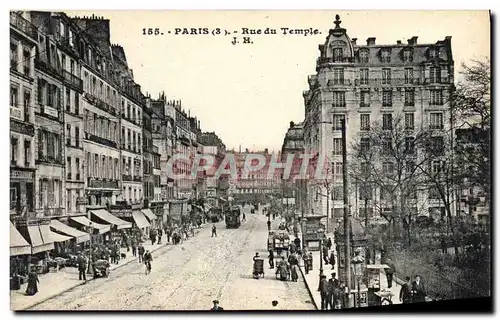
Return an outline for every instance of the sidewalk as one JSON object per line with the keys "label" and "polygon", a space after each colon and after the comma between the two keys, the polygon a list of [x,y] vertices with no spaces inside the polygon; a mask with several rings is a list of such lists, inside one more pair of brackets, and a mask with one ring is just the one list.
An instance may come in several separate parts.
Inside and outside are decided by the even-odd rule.
{"label": "sidewalk", "polygon": [[[65,268],[56,272],[51,270],[49,273],[39,276],[40,283],[38,285],[39,292],[33,296],[26,296],[25,294],[27,283],[24,283],[19,290],[10,290],[10,302],[11,310],[18,311],[28,309],[34,306],[85,283],[86,282],[78,280],[79,273],[77,268]],[[133,261],[138,261],[138,258],[132,256],[132,251],[127,252],[127,248],[121,248],[121,253],[126,253],[126,259],[120,259],[119,264],[111,264],[110,271],[114,270],[128,264]],[[166,235],[162,239],[162,244],[151,245],[150,241],[143,243],[144,248],[153,252],[163,247],[172,244],[170,243],[166,243]],[[199,229],[195,229],[195,235],[196,235],[209,224],[205,224]],[[92,275],[87,274],[87,281],[92,281]]]}
{"label": "sidewalk", "polygon": [[[312,251],[313,259],[313,270],[309,270],[309,274],[305,274],[304,266],[302,259],[300,262],[300,269],[307,287],[312,297],[317,309],[321,310],[321,296],[318,290],[319,285],[320,263],[320,251]],[[323,275],[327,276],[328,281],[331,277],[332,272],[336,272],[338,279],[338,260],[337,252],[334,251],[336,264],[332,270],[332,265],[325,265],[323,260]],[[389,289],[393,294],[392,302],[395,304],[400,304],[399,298],[399,294],[401,287],[396,281],[396,277],[394,277],[391,289]],[[384,271],[383,270],[380,277],[381,285],[381,289],[387,289],[387,279]],[[327,234],[327,238],[330,237],[334,243],[332,250],[335,250],[335,240],[333,234]],[[300,233],[298,237],[302,237]]]}

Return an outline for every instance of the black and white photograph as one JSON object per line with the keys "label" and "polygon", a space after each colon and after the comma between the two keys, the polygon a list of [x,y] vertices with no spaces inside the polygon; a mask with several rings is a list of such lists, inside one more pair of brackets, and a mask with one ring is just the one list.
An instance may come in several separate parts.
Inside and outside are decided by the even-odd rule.
{"label": "black and white photograph", "polygon": [[9,122],[10,208],[10,310],[17,311],[285,311],[332,312],[430,310],[486,309],[492,298],[492,245],[491,12],[486,10],[439,11],[341,10],[209,10],[24,10],[9,10],[10,65],[9,72],[10,117]]}

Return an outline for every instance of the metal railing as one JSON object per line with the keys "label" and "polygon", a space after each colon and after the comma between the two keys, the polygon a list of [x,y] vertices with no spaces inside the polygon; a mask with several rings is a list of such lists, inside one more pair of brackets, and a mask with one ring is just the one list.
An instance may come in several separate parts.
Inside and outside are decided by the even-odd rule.
{"label": "metal railing", "polygon": [[38,28],[30,22],[18,14],[14,12],[10,12],[10,24],[32,38],[36,40],[38,40]]}
{"label": "metal railing", "polygon": [[63,72],[64,80],[70,85],[76,89],[80,91],[83,91],[83,83],[82,79],[81,79],[69,72],[65,70],[63,70]]}

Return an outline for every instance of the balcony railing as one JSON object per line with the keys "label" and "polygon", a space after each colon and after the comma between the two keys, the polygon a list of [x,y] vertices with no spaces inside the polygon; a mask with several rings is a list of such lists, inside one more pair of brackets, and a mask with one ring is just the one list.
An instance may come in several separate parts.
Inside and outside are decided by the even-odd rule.
{"label": "balcony railing", "polygon": [[116,116],[116,109],[100,99],[89,93],[85,93],[83,97],[98,108],[112,115]]}
{"label": "balcony railing", "polygon": [[133,179],[133,181],[138,182],[142,182],[142,177],[140,176],[134,176]]}
{"label": "balcony railing", "polygon": [[86,132],[87,139],[94,142],[108,146],[108,147],[117,148],[117,143],[114,141],[113,141],[103,138],[87,133]]}
{"label": "balcony railing", "polygon": [[47,61],[42,60],[39,58],[35,58],[35,68],[40,70],[46,73],[60,77],[62,77],[63,76],[61,68],[55,66]]}
{"label": "balcony railing", "polygon": [[38,28],[18,14],[11,11],[10,16],[10,24],[30,37],[35,40],[38,40]]}
{"label": "balcony railing", "polygon": [[119,183],[117,180],[105,180],[96,178],[92,178],[90,177],[88,178],[87,179],[87,186],[91,188],[113,189],[118,189]]}
{"label": "balcony railing", "polygon": [[52,155],[44,155],[39,153],[38,156],[38,157],[35,162],[37,164],[44,164],[42,163],[51,164],[57,164],[62,165],[63,163],[62,157],[56,157]]}
{"label": "balcony railing", "polygon": [[63,70],[63,74],[65,82],[73,88],[78,91],[83,92],[83,81],[79,78],[71,73],[65,70]]}
{"label": "balcony railing", "polygon": [[48,217],[57,216],[61,216],[63,215],[65,211],[64,208],[56,207],[58,208],[44,208],[43,211],[43,216]]}
{"label": "balcony railing", "polygon": [[122,176],[122,180],[125,181],[134,181],[132,178],[132,176],[127,174],[123,174]]}

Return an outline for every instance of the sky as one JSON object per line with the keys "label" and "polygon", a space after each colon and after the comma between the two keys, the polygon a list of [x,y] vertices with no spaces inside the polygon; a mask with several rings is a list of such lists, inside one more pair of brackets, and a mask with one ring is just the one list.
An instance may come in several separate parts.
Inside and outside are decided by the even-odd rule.
{"label": "sky", "polygon": [[[71,16],[98,15],[110,20],[111,42],[124,47],[129,65],[133,70],[136,82],[140,84],[144,93],[149,92],[153,98],[158,97],[158,93],[164,91],[168,99],[182,100],[182,107],[200,120],[202,131],[215,131],[229,149],[247,148],[251,150],[280,150],[290,121],[300,122],[304,120],[303,91],[308,89],[307,76],[315,73],[315,63],[319,54],[318,45],[324,43],[329,29],[334,27],[335,14],[339,14],[344,27],[351,38],[358,38],[358,43],[364,43],[367,37],[376,37],[377,44],[395,44],[398,39],[404,43],[413,36],[418,36],[418,43],[433,43],[452,35],[452,48],[457,72],[461,63],[490,55],[490,30],[489,13],[485,11],[65,11]],[[239,44],[231,44],[234,35],[175,35],[175,28],[203,28],[238,31]],[[242,44],[242,28],[265,30],[267,27],[278,30],[276,35],[249,35],[253,44]],[[317,29],[320,34],[307,36],[301,35],[283,35],[280,28],[301,29]],[[143,35],[143,28],[159,28],[160,35]]]}

